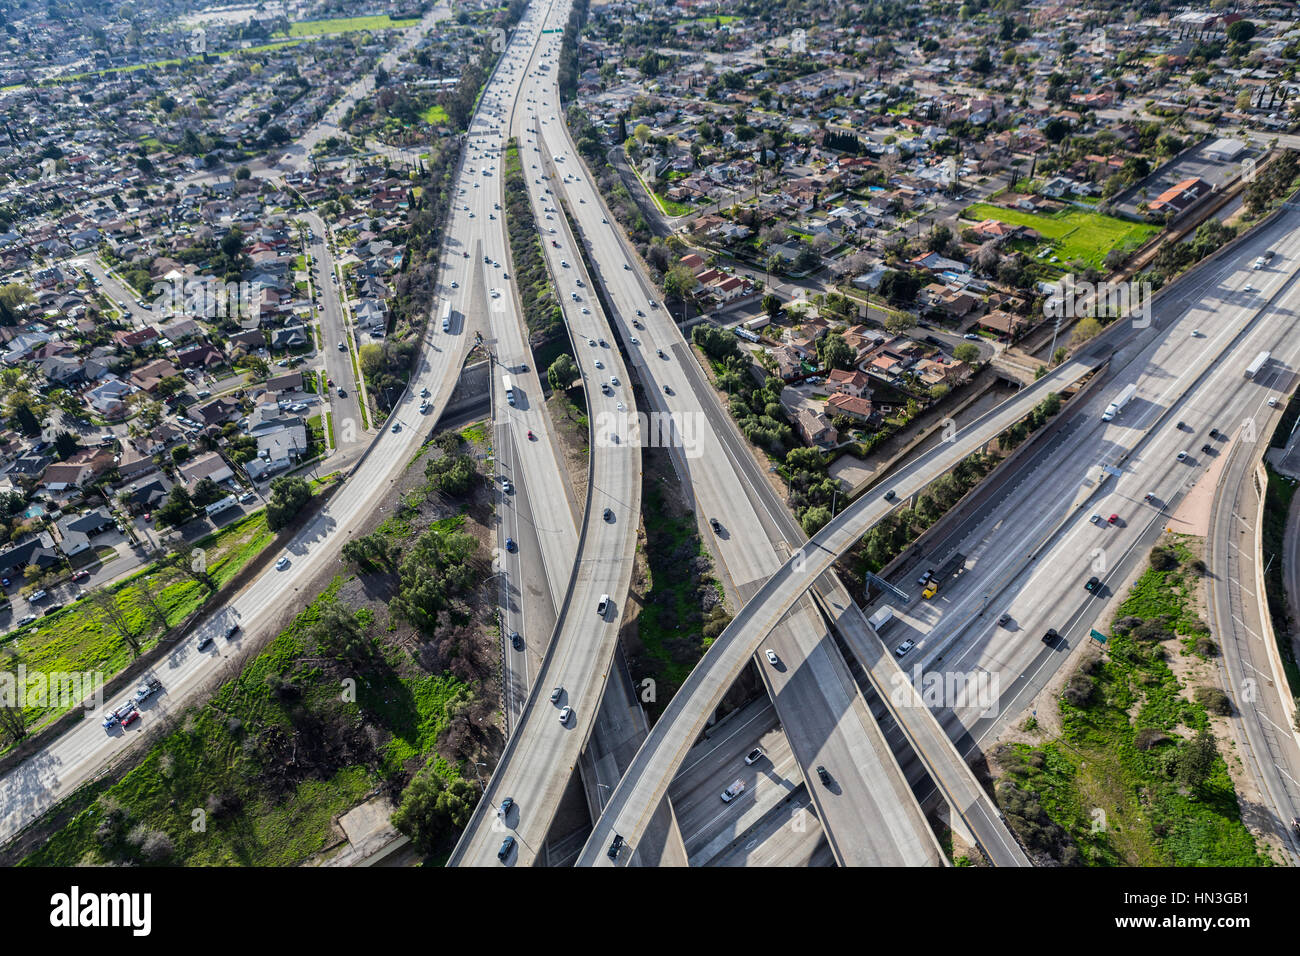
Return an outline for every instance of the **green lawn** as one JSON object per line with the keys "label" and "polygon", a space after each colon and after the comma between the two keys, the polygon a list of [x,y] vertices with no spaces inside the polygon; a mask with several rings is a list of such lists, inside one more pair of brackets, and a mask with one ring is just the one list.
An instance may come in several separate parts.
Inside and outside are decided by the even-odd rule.
{"label": "green lawn", "polygon": [[1034,229],[1053,246],[1060,262],[1054,265],[1063,266],[1075,259],[1102,270],[1106,254],[1113,249],[1129,250],[1139,246],[1160,231],[1158,226],[1132,222],[1074,208],[1067,208],[1049,216],[978,203],[968,207],[961,217],[975,222],[990,219]]}
{"label": "green lawn", "polygon": [[400,29],[416,25],[420,22],[418,18],[393,21],[390,16],[386,15],[343,18],[335,18],[324,20],[295,22],[290,26],[289,36],[303,36],[385,29]]}
{"label": "green lawn", "polygon": [[445,108],[436,104],[427,108],[420,113],[420,116],[423,121],[432,126],[445,125],[450,122],[450,118]]}
{"label": "green lawn", "polygon": [[720,15],[716,16],[707,16],[690,19],[685,19],[677,21],[674,27],[691,26],[689,25],[698,24],[704,26],[712,26],[716,23],[723,25],[727,25],[732,23],[741,19],[741,17],[734,15]]}

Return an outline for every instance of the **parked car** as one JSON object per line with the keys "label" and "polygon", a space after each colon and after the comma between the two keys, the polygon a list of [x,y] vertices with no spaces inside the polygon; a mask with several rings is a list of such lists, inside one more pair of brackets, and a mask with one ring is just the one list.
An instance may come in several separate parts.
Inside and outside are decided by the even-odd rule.
{"label": "parked car", "polygon": [[44,589],[37,589],[30,594],[28,598],[29,603],[40,601],[47,597],[47,591]]}
{"label": "parked car", "polygon": [[122,726],[125,727],[130,725],[140,718],[140,714],[138,710],[132,709],[126,716],[121,719]]}

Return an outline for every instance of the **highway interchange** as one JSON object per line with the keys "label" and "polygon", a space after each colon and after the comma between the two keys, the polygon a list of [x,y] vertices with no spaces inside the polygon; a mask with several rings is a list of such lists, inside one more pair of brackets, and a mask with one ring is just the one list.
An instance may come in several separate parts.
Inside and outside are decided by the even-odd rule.
{"label": "highway interchange", "polygon": [[[617,786],[600,788],[603,809],[577,863],[609,866],[607,848],[616,833],[634,849],[667,796],[677,808],[676,825],[692,863],[943,865],[943,857],[919,808],[925,768],[899,762],[901,727],[877,708],[878,727],[828,629],[827,613],[859,661],[888,680],[898,664],[887,649],[912,638],[903,668],[995,675],[1000,692],[992,707],[936,708],[933,716],[964,757],[1021,712],[1128,581],[1181,498],[1216,456],[1227,455],[1237,481],[1247,465],[1243,427],[1263,433],[1292,377],[1276,371],[1247,382],[1240,371],[1263,348],[1286,370],[1300,363],[1297,213],[1291,211],[1182,281],[1159,300],[1153,329],[1118,330],[867,492],[806,543],[734,435],[692,353],[608,217],[563,125],[554,77],[567,2],[530,7],[490,80],[471,126],[443,249],[438,300],[453,305],[448,332],[433,318],[413,381],[338,493],[286,548],[289,567],[264,573],[202,626],[220,635],[237,622],[245,634],[279,627],[285,606],[308,600],[303,584],[336,561],[342,544],[377,507],[444,409],[478,330],[490,355],[499,511],[508,743],[452,864],[494,865],[505,832],[518,841],[505,863],[534,863],[596,722],[629,589],[641,504],[638,444],[630,363],[650,411],[673,413],[680,438],[670,449],[733,604],[743,605],[668,706]],[[886,514],[1020,418],[1045,395],[1095,375],[1105,379],[1067,407],[1059,430],[1011,473],[981,491],[980,506],[902,568],[894,584],[910,595],[879,640],[830,581],[830,564]],[[587,502],[575,501],[565,481],[513,284],[501,201],[505,143],[516,138],[535,214],[586,389],[593,434]],[[132,729],[108,735],[89,719],[10,772],[0,803],[0,839],[13,834],[105,765]],[[206,652],[184,642],[157,671],[167,690],[147,706],[163,715],[184,709],[234,647],[222,636]],[[1293,735],[1258,736],[1281,712],[1266,702],[1248,731],[1253,749],[1275,763],[1266,783],[1275,806],[1297,806],[1300,774]],[[773,702],[755,702],[728,718],[726,738],[701,739],[721,697],[754,658]],[[940,563],[956,551],[965,555],[964,572],[932,601],[915,595],[915,568]],[[1101,422],[1101,409],[1130,381],[1138,397],[1114,422]],[[742,801],[723,805],[715,793],[737,776],[751,782]],[[1240,618],[1241,590],[1212,599],[1222,615]],[[983,808],[982,840],[1000,840],[1006,829]],[[831,766],[833,783],[823,788],[808,777],[814,765]],[[1249,260],[1268,248],[1278,255],[1265,271],[1250,270]],[[751,767],[740,759],[759,741],[766,755]],[[1010,865],[1024,857],[1011,847],[989,853]],[[505,795],[517,805],[504,821],[494,811]],[[1039,640],[1049,626],[1063,635],[1056,647]],[[1094,573],[1103,585],[1095,596],[1081,586]],[[589,274],[576,243],[585,243],[595,274]],[[1244,655],[1232,654],[1224,666],[1240,669]],[[320,244],[325,226],[310,218]]]}

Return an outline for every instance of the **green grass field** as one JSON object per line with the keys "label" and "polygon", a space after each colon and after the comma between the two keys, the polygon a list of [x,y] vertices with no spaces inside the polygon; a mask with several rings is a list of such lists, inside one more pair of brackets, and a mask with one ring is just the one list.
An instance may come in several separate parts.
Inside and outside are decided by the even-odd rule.
{"label": "green grass field", "polygon": [[1157,226],[1133,222],[1069,207],[1050,216],[978,203],[966,208],[961,217],[976,222],[989,219],[1033,229],[1054,247],[1060,262],[1053,265],[1064,266],[1075,259],[1102,270],[1106,254],[1113,249],[1129,250],[1138,247],[1161,230]]}
{"label": "green grass field", "polygon": [[741,19],[741,17],[734,15],[721,15],[717,16],[707,16],[680,20],[676,22],[675,27],[689,26],[696,24],[703,26],[712,26],[716,23],[723,25],[727,25],[732,23]]}
{"label": "green grass field", "polygon": [[390,16],[386,15],[343,18],[334,18],[326,20],[296,22],[290,25],[289,36],[303,36],[389,29],[401,29],[419,24],[419,19],[392,20]]}
{"label": "green grass field", "polygon": [[446,110],[441,106],[436,104],[427,108],[420,113],[420,116],[423,121],[432,126],[445,125],[450,122],[450,118]]}

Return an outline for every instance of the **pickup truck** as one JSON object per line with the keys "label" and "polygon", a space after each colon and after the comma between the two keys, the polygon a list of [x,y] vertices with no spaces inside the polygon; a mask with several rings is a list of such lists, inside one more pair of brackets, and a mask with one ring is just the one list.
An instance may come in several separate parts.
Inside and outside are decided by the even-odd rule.
{"label": "pickup truck", "polygon": [[737,779],[721,793],[721,798],[724,803],[729,803],[738,796],[745,790],[745,784],[742,780]]}
{"label": "pickup truck", "polygon": [[161,682],[155,677],[150,676],[146,678],[137,689],[134,695],[135,702],[139,703],[151,696],[162,688]]}

